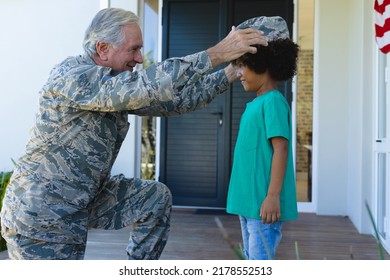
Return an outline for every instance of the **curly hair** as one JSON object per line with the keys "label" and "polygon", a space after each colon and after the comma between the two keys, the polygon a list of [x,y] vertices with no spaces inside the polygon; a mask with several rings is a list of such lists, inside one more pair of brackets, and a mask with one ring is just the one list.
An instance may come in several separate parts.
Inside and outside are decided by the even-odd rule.
{"label": "curly hair", "polygon": [[237,59],[231,62],[235,65],[242,64],[258,74],[262,74],[268,70],[270,77],[277,81],[286,81],[293,77],[297,72],[297,63],[299,48],[299,46],[290,39],[277,39],[268,43],[268,46],[256,45],[257,50],[257,54],[246,53]]}

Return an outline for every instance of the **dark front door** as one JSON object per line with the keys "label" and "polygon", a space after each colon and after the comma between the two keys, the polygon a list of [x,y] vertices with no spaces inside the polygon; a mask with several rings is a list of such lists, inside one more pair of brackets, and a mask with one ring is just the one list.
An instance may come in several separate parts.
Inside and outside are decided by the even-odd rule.
{"label": "dark front door", "polygon": [[[213,208],[225,208],[227,191],[234,148],[241,115],[247,103],[255,98],[255,93],[245,93],[239,83],[234,83],[228,93],[219,96],[204,109],[182,115],[162,119],[161,134],[161,157],[160,181],[166,183],[173,195],[173,203],[177,206],[185,206]],[[236,26],[246,19],[262,15],[267,16],[280,15],[287,21],[291,33],[293,18],[293,0],[232,0],[228,1],[216,0],[212,1],[170,0],[163,0],[163,58],[188,55],[206,49],[215,44],[228,34],[232,25]],[[280,88],[291,101],[291,83],[282,83]]]}

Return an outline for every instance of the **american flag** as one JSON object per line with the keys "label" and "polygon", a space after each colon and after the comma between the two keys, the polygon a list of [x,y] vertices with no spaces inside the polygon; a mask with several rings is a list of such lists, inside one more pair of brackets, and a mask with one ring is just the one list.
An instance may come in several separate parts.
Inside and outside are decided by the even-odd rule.
{"label": "american flag", "polygon": [[375,28],[377,45],[382,52],[386,54],[386,53],[390,52],[390,0],[375,0],[374,8],[375,12]]}

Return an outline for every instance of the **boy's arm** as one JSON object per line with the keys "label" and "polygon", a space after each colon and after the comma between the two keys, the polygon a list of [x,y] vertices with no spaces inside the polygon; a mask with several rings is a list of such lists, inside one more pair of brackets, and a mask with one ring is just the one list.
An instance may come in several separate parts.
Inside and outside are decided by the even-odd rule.
{"label": "boy's arm", "polygon": [[287,163],[288,153],[288,140],[282,137],[275,137],[270,139],[274,150],[272,161],[271,174],[271,178],[269,187],[267,195],[261,206],[260,210],[260,214],[263,223],[272,223],[276,222],[280,220],[280,194],[282,187],[285,175]]}

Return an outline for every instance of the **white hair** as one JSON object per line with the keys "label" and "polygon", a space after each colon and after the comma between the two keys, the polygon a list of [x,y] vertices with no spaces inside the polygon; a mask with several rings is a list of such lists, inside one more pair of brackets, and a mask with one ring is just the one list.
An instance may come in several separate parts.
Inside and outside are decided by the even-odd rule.
{"label": "white hair", "polygon": [[124,39],[124,35],[122,30],[122,26],[125,25],[135,23],[139,24],[139,18],[133,12],[124,10],[119,8],[107,8],[99,11],[93,19],[86,31],[83,43],[83,47],[86,53],[91,57],[97,54],[96,49],[96,43],[102,41],[110,44],[114,46],[114,47],[120,45]]}

